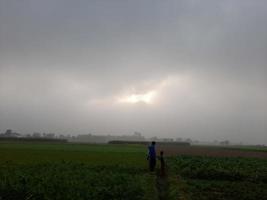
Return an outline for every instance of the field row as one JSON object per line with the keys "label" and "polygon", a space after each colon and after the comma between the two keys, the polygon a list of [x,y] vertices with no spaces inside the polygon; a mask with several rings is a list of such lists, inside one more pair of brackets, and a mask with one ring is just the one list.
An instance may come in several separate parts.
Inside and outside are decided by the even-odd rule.
{"label": "field row", "polygon": [[182,194],[186,194],[186,199],[197,200],[219,200],[223,199],[228,200],[255,200],[259,199],[263,200],[267,199],[267,159],[245,158],[217,158],[211,157],[189,156],[177,156],[174,158],[169,158],[169,164],[171,173],[179,178],[179,189]]}

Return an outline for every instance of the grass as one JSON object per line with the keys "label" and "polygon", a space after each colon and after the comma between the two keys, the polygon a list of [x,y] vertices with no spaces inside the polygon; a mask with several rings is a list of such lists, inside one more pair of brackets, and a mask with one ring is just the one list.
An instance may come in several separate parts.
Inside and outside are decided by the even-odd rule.
{"label": "grass", "polygon": [[157,199],[157,192],[155,188],[155,176],[147,171],[146,147],[141,145],[96,145],[68,144],[28,143],[2,143],[0,146],[0,195],[1,199],[72,199],[126,199],[133,200],[142,199],[146,200],[153,199]]}
{"label": "grass", "polygon": [[84,144],[29,142],[0,142],[0,199],[5,200],[56,199],[61,200],[82,199],[99,200],[105,199],[136,200],[155,200],[159,199],[176,200],[252,200],[260,199],[263,200],[267,199],[267,159],[245,158],[221,158],[194,156],[175,156],[166,158],[167,168],[167,177],[161,179],[154,173],[149,173],[146,158],[147,149],[145,145],[113,144]]}

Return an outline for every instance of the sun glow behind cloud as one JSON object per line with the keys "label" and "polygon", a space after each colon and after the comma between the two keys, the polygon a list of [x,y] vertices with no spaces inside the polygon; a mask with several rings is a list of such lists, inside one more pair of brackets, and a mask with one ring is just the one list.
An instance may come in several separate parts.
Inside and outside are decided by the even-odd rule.
{"label": "sun glow behind cloud", "polygon": [[141,103],[152,104],[154,100],[156,95],[156,91],[149,91],[149,92],[142,94],[133,94],[126,96],[123,97],[118,99],[119,102],[122,103],[128,103],[132,104]]}
{"label": "sun glow behind cloud", "polygon": [[189,84],[189,77],[180,75],[181,76],[169,76],[165,78],[160,81],[148,84],[150,88],[150,89],[144,91],[143,87],[140,90],[144,92],[138,92],[139,89],[136,87],[133,87],[123,94],[119,96],[117,96],[116,101],[117,103],[126,104],[136,104],[140,103],[149,104],[151,105],[160,103],[163,99],[162,94],[166,92],[166,90],[171,89],[169,88],[175,89],[173,90],[177,92],[181,92],[188,88]]}

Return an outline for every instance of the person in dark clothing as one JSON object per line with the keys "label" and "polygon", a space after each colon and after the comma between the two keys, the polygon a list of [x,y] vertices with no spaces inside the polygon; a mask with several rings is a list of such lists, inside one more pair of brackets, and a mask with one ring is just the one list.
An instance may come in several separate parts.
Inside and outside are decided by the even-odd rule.
{"label": "person in dark clothing", "polygon": [[165,163],[163,155],[165,153],[162,151],[160,151],[160,156],[158,158],[160,161],[161,166],[160,169],[160,174],[161,176],[165,176]]}
{"label": "person in dark clothing", "polygon": [[155,169],[156,163],[156,151],[155,146],[156,142],[155,144],[154,140],[148,148],[148,156],[147,158],[149,162],[149,168],[152,173]]}

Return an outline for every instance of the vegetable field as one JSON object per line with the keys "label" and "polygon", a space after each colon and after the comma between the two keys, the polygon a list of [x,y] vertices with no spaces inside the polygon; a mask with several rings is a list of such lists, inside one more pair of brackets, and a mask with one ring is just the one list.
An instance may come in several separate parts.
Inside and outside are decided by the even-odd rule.
{"label": "vegetable field", "polygon": [[[265,152],[260,152],[260,158],[249,158],[218,156],[211,157],[200,155],[188,155],[192,151],[196,151],[194,147],[187,147],[189,153],[184,156],[181,148],[173,149],[158,146],[158,150],[163,149],[167,156],[166,161],[167,168],[165,177],[161,177],[158,172],[149,173],[146,158],[147,149],[145,145],[123,144],[117,145],[113,144],[105,145],[58,143],[34,143],[26,142],[22,143],[14,142],[5,143],[0,144],[0,200],[55,200],[68,200],[72,199],[79,200],[149,200],[203,200],[246,200],[267,199],[267,159],[261,155]],[[203,147],[203,152],[214,151],[218,153],[219,149]],[[222,149],[221,151],[228,154],[229,152]],[[157,168],[161,167],[158,161]],[[197,147],[200,151],[201,151],[201,147]]]}
{"label": "vegetable field", "polygon": [[173,174],[176,174],[179,180],[179,189],[186,199],[199,200],[219,200],[223,199],[228,200],[255,200],[259,199],[263,200],[267,199],[267,159],[245,158],[229,158],[190,156],[178,156],[174,158],[170,158],[169,163]]}
{"label": "vegetable field", "polygon": [[21,199],[97,199],[127,199],[131,200],[144,199],[154,199],[156,194],[155,181],[155,176],[148,173],[145,160],[146,150],[145,148],[138,146],[94,145],[62,144],[30,144],[26,143],[22,144],[14,143],[8,144],[0,144],[0,195],[2,200],[7,199],[12,199],[16,200]]}

